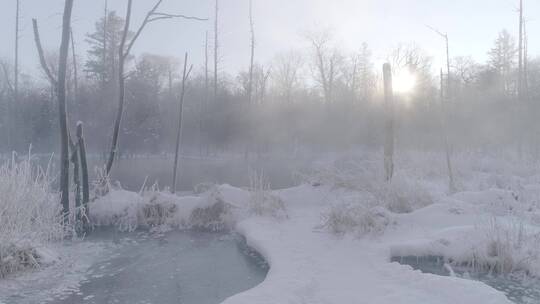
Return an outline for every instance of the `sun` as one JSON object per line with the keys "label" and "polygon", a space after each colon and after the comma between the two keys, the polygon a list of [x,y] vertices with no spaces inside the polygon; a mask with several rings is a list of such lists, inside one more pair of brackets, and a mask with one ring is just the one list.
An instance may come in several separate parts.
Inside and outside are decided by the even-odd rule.
{"label": "sun", "polygon": [[404,69],[400,71],[394,76],[393,85],[394,91],[397,93],[404,94],[411,93],[415,88],[417,83],[417,79],[415,75],[411,73],[409,69]]}

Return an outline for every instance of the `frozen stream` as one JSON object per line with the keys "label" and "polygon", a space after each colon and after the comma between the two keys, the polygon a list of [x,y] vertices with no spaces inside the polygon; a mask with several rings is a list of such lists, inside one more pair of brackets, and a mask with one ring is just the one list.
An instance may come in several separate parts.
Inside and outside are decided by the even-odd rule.
{"label": "frozen stream", "polygon": [[[468,273],[466,269],[455,268],[453,270],[458,277],[480,281],[502,292],[513,302],[517,304],[536,304],[540,303],[540,279],[536,279],[516,274],[503,276],[478,273]],[[435,256],[419,257],[396,257],[392,258],[392,262],[397,262],[408,265],[423,272],[428,273],[445,276],[450,276],[449,271],[444,267],[443,258]]]}
{"label": "frozen stream", "polygon": [[242,238],[238,235],[194,232],[171,232],[159,235],[151,234],[147,232],[119,233],[111,230],[93,232],[84,242],[96,242],[107,248],[106,255],[89,268],[79,287],[66,294],[53,296],[46,301],[42,299],[38,302],[20,297],[8,298],[6,303],[36,303],[59,304],[77,303],[100,304],[127,303],[140,304],[173,304],[216,304],[237,293],[252,288],[264,280],[268,267],[262,258],[246,246]]}

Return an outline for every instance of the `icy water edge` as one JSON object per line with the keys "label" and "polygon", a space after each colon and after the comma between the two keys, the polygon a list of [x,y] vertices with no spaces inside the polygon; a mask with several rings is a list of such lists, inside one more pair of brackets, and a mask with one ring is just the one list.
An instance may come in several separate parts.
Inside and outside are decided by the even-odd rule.
{"label": "icy water edge", "polygon": [[[454,268],[455,275],[461,278],[480,281],[504,293],[508,299],[517,304],[536,304],[540,303],[540,279],[528,277],[524,275],[515,274],[509,275],[495,275],[483,273],[470,272],[465,268]],[[450,276],[449,271],[444,266],[444,258],[436,256],[426,256],[422,257],[410,256],[404,257],[392,257],[391,261],[411,266],[414,269],[427,273],[444,276]]]}
{"label": "icy water edge", "polygon": [[96,262],[91,265],[75,288],[55,294],[43,289],[49,289],[53,282],[31,283],[30,287],[36,289],[22,294],[13,294],[6,298],[0,297],[0,303],[11,304],[32,304],[36,303],[53,304],[81,303],[88,304],[109,304],[122,303],[145,304],[216,304],[235,294],[250,289],[263,281],[268,271],[268,266],[261,256],[247,246],[244,239],[237,234],[176,231],[158,234],[141,231],[130,233],[120,233],[111,228],[94,232],[83,242],[96,244],[105,248]]}

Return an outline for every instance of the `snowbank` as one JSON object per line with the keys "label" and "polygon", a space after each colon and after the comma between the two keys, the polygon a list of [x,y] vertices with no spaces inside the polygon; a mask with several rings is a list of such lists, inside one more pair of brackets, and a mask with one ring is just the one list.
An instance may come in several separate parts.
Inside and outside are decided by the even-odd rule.
{"label": "snowbank", "polygon": [[214,187],[197,196],[180,196],[154,191],[136,193],[116,189],[90,205],[90,216],[97,225],[115,225],[122,230],[132,230],[140,226],[164,229],[202,229],[213,230],[234,229],[245,236],[248,244],[264,256],[271,267],[265,281],[256,287],[227,299],[224,304],[285,303],[343,304],[348,303],[407,304],[412,303],[447,304],[453,303],[474,304],[497,304],[510,303],[503,294],[480,282],[421,273],[408,266],[390,262],[392,256],[441,256],[453,263],[465,264],[497,272],[523,271],[533,275],[540,275],[540,197],[539,176],[529,167],[505,164],[489,159],[478,161],[468,156],[456,157],[456,179],[459,187],[457,193],[448,193],[444,161],[434,154],[406,154],[396,161],[396,176],[391,184],[386,184],[378,174],[379,158],[363,155],[356,161],[351,158],[332,163],[330,167],[303,178],[306,183],[294,188],[272,191],[262,186],[246,190],[226,185]]}
{"label": "snowbank", "polygon": [[328,207],[326,201],[335,199],[336,193],[325,188],[316,188],[306,185],[295,188],[276,192],[285,201],[290,219],[278,223],[272,218],[249,218],[239,223],[236,229],[246,236],[248,244],[260,252],[270,264],[270,270],[265,281],[255,288],[227,299],[224,304],[263,303],[379,303],[384,304],[409,303],[468,303],[472,304],[485,303],[510,303],[503,294],[481,283],[461,279],[424,274],[409,267],[389,262],[390,251],[397,229],[374,239],[370,237],[360,239],[347,235],[340,237],[321,231],[313,231],[320,223],[320,212]]}
{"label": "snowbank", "polygon": [[116,226],[121,231],[132,231],[139,227],[166,229],[196,229],[216,231],[231,229],[234,222],[233,216],[241,214],[232,212],[233,209],[244,211],[249,200],[249,192],[226,185],[221,186],[212,188],[200,196],[180,196],[166,192],[152,191],[147,191],[140,193],[132,192],[120,189],[110,191],[107,195],[100,198],[90,204],[90,217],[93,223],[98,226]]}

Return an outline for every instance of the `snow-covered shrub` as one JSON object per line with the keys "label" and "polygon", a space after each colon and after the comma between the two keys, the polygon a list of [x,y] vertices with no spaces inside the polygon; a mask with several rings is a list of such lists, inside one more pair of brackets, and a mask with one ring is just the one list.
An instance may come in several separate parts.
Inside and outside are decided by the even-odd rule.
{"label": "snow-covered shrub", "polygon": [[396,176],[390,183],[381,183],[379,187],[375,191],[375,195],[380,202],[379,205],[384,206],[389,210],[396,213],[408,213],[420,208],[433,204],[433,199],[430,193],[425,189],[421,183],[404,178],[400,176]]}
{"label": "snow-covered shrub", "polygon": [[200,183],[194,186],[194,194],[202,194],[212,190],[212,189],[216,187],[215,183],[205,182],[204,183]]}
{"label": "snow-covered shrub", "polygon": [[0,168],[0,277],[13,272],[29,267],[33,267],[39,264],[39,255],[34,249],[49,242],[62,239],[64,235],[64,230],[62,225],[61,208],[58,195],[51,190],[51,182],[47,173],[40,168],[32,165],[31,159],[18,162],[13,160],[5,162]]}
{"label": "snow-covered shrub", "polygon": [[106,195],[102,196],[90,203],[90,219],[93,224],[99,226],[116,226],[121,231],[134,231],[139,225],[139,219],[138,214],[144,204],[143,197],[137,193],[119,189],[111,189]]}
{"label": "snow-covered shrub", "polygon": [[383,179],[381,174],[379,174],[378,159],[366,159],[354,160],[348,159],[342,160],[338,160],[330,164],[322,165],[312,172],[305,174],[298,173],[297,175],[301,182],[316,186],[324,185],[334,189],[361,190],[368,190],[374,188],[377,183]]}
{"label": "snow-covered shrub", "polygon": [[385,208],[357,202],[342,202],[333,205],[327,212],[322,214],[322,221],[321,228],[325,229],[333,233],[340,234],[352,232],[361,235],[371,233],[378,234],[383,233],[386,229],[393,221],[391,215]]}
{"label": "snow-covered shrub", "polygon": [[264,174],[258,174],[253,171],[250,175],[250,196],[248,206],[250,213],[260,216],[269,216],[282,219],[288,217],[285,205],[282,199],[271,192],[269,183],[266,182]]}
{"label": "snow-covered shrub", "polygon": [[396,213],[408,213],[431,204],[432,204],[434,199],[422,181],[415,177],[406,175],[400,172],[396,173],[394,177],[390,183],[386,182],[377,172],[383,170],[375,166],[372,161],[367,161],[357,162],[349,160],[338,165],[324,167],[312,174],[305,176],[305,181],[313,185],[326,185],[333,189],[342,189],[350,191],[366,191],[370,193],[375,197],[376,205],[387,208],[389,210]]}
{"label": "snow-covered shrub", "polygon": [[210,231],[220,231],[228,229],[232,227],[232,222],[230,210],[230,206],[225,202],[221,193],[217,187],[215,187],[208,191],[207,191],[205,196],[203,196],[204,204],[194,209],[189,216],[189,224],[190,228],[199,230]]}
{"label": "snow-covered shrub", "polygon": [[182,229],[222,230],[230,226],[229,207],[222,198],[217,188],[211,190],[199,197],[193,196],[180,196],[159,190],[155,188],[150,188],[139,193],[118,189],[112,190],[106,195],[92,202],[90,208],[90,215],[93,223],[99,226],[115,226],[121,231],[132,231],[139,228]]}

